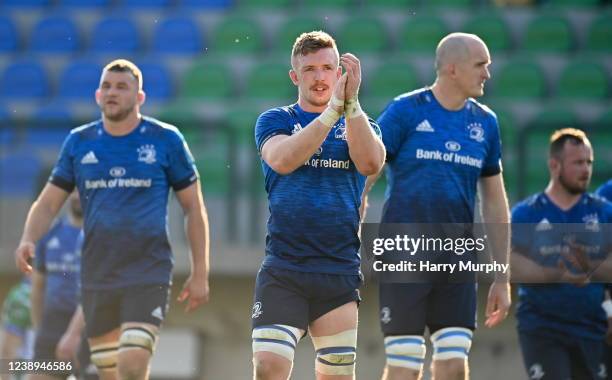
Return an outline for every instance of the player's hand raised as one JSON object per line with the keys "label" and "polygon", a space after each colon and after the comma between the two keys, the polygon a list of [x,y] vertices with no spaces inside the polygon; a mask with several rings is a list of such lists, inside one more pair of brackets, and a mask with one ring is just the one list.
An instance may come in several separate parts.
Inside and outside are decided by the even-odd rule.
{"label": "player's hand raised", "polygon": [[31,260],[34,258],[35,252],[35,244],[31,242],[21,242],[15,252],[15,260],[17,268],[23,273],[28,274],[32,272]]}
{"label": "player's hand raised", "polygon": [[[345,89],[348,75],[345,72],[340,78],[336,84],[333,91],[333,97],[339,100],[343,103],[345,102]],[[343,114],[344,108],[343,106],[339,109],[331,104],[331,102],[330,102],[330,106],[331,106],[338,112]]]}
{"label": "player's hand raised", "polygon": [[185,312],[191,312],[209,301],[209,287],[208,278],[204,276],[192,274],[185,282],[182,290],[178,297],[178,302],[183,302],[187,300],[187,304],[185,307]]}
{"label": "player's hand raised", "polygon": [[360,62],[358,58],[350,53],[344,53],[340,58],[340,63],[346,71],[347,78],[345,94],[345,100],[348,100],[357,97],[359,89],[361,82],[361,73]]}

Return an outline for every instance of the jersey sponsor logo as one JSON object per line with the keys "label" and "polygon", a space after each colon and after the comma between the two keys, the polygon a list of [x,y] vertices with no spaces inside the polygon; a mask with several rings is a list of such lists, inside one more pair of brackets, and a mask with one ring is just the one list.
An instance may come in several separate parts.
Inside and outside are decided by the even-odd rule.
{"label": "jersey sponsor logo", "polygon": [[156,162],[156,151],[154,145],[150,144],[146,144],[148,145],[143,145],[137,149],[138,155],[138,161],[143,162],[148,164],[152,164]]}
{"label": "jersey sponsor logo", "polygon": [[56,249],[60,248],[60,240],[56,237],[54,237],[47,243],[46,248],[49,249]]}
{"label": "jersey sponsor logo", "polygon": [[469,131],[469,137],[474,140],[478,142],[483,142],[484,140],[484,130],[481,125],[480,123],[472,123],[467,126],[467,128]]}
{"label": "jersey sponsor logo", "polygon": [[457,152],[457,151],[461,150],[461,146],[458,142],[452,141],[447,141],[445,144],[446,149],[453,152]]}
{"label": "jersey sponsor logo", "polygon": [[322,146],[320,146],[315,153],[315,155],[321,155],[323,151],[323,150]]}
{"label": "jersey sponsor logo", "polygon": [[90,180],[85,180],[85,187],[87,190],[100,189],[125,188],[147,188],[151,187],[152,183],[152,179],[122,178],[115,178],[108,180],[104,179]]}
{"label": "jersey sponsor logo", "polygon": [[552,229],[552,225],[548,220],[547,218],[544,218],[536,225],[535,230],[538,231],[547,231]]}
{"label": "jersey sponsor logo", "polygon": [[262,307],[262,303],[258,301],[253,305],[252,312],[252,319],[256,319],[257,318],[261,315],[263,314]]}
{"label": "jersey sponsor logo", "polygon": [[435,132],[434,128],[431,125],[427,119],[424,120],[416,126],[416,131],[421,132]]}
{"label": "jersey sponsor logo", "polygon": [[99,162],[95,155],[93,151],[89,151],[81,160],[81,164],[96,164]]}
{"label": "jersey sponsor logo", "polygon": [[386,307],[381,308],[381,312],[380,310],[381,315],[380,319],[383,324],[387,324],[392,320],[391,316],[391,312],[390,308],[385,306]]}
{"label": "jersey sponsor logo", "polygon": [[151,313],[151,317],[152,316],[160,320],[163,320],[163,312],[161,306],[156,307]]}
{"label": "jersey sponsor logo", "polygon": [[295,123],[293,127],[292,134],[292,135],[297,133],[301,131],[303,128],[300,123]]}
{"label": "jersey sponsor logo", "polygon": [[534,363],[529,369],[529,379],[532,380],[541,380],[545,375],[545,373],[543,369],[541,364],[537,363]]}
{"label": "jersey sponsor logo", "polygon": [[304,166],[310,166],[314,168],[330,168],[343,169],[347,170],[350,169],[350,160],[339,160],[328,158],[324,159],[320,158],[312,158],[305,162]]}
{"label": "jersey sponsor logo", "polygon": [[126,169],[122,167],[114,167],[110,169],[109,174],[113,177],[118,178],[124,176],[126,173]]}
{"label": "jersey sponsor logo", "polygon": [[472,157],[468,155],[461,155],[454,152],[442,152],[438,150],[431,151],[418,148],[416,151],[416,159],[429,160],[441,161],[475,167],[481,169],[483,164],[482,160]]}

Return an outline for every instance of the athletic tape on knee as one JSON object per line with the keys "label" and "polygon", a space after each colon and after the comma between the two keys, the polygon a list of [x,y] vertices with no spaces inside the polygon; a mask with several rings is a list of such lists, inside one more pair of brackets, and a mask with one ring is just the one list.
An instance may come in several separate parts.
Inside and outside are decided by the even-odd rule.
{"label": "athletic tape on knee", "polygon": [[293,361],[295,349],[300,337],[300,330],[297,328],[285,325],[276,324],[272,325],[259,326],[253,329],[252,336],[253,341],[252,345],[253,353],[265,351],[274,353],[284,357],[291,361]]}
{"label": "athletic tape on knee", "polygon": [[612,300],[608,299],[602,303],[602,307],[605,311],[607,315],[607,318],[612,318]]}
{"label": "athletic tape on knee", "polygon": [[457,358],[460,359],[467,359],[471,346],[472,338],[473,334],[471,330],[465,328],[452,327],[439,330],[431,336],[434,351],[433,354],[433,360],[444,360]]}
{"label": "athletic tape on knee", "polygon": [[142,326],[137,327],[129,327],[122,330],[119,342],[119,350],[121,351],[131,349],[144,349],[152,353],[154,351],[156,340],[156,333],[150,329]]}
{"label": "athletic tape on knee", "polygon": [[402,335],[400,336],[389,336],[384,339],[386,359],[386,364],[389,366],[402,367],[420,371],[422,370],[426,353],[425,339],[421,336],[415,335]]}
{"label": "athletic tape on knee", "polygon": [[317,355],[315,366],[316,372],[326,375],[353,375],[355,370],[357,331],[356,329],[352,329],[330,336],[312,337],[313,344]]}
{"label": "athletic tape on knee", "polygon": [[119,345],[118,342],[113,342],[111,343],[107,343],[95,345],[90,347],[91,353],[90,355],[91,361],[96,367],[99,370],[110,370],[115,368],[117,364],[117,358]]}

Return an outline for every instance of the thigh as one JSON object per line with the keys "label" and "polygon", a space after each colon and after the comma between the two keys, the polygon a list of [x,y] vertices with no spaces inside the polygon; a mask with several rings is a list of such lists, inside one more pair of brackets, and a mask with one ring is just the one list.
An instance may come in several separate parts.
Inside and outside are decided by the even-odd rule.
{"label": "thigh", "polygon": [[309,328],[310,335],[315,337],[320,336],[327,336],[334,335],[341,332],[357,328],[358,312],[358,307],[357,302],[353,301],[344,304],[326,313],[310,323]]}
{"label": "thigh", "polygon": [[70,310],[65,311],[59,310],[48,310],[43,312],[41,324],[36,334],[34,349],[34,359],[55,359],[55,350],[57,345],[65,331],[66,331],[74,312]]}
{"label": "thigh", "polygon": [[169,302],[170,290],[168,285],[139,285],[123,289],[122,292],[120,306],[120,321],[122,325],[130,322],[149,324],[157,327],[161,326],[167,312]]}
{"label": "thigh", "polygon": [[308,292],[309,309],[308,320],[310,324],[327,314],[333,312],[347,304],[351,304],[350,308],[356,310],[361,300],[358,288],[361,284],[362,280],[359,275],[340,275],[307,273],[304,280],[305,288],[304,290]]}
{"label": "thigh", "polygon": [[542,335],[524,332],[519,332],[519,340],[525,366],[529,379],[538,380],[572,380],[571,373],[570,362],[572,359],[569,354],[567,347],[558,339]]}
{"label": "thigh", "polygon": [[426,323],[431,333],[443,328],[448,327],[462,327],[472,330],[476,329],[477,295],[476,283],[467,283],[445,284],[437,284],[433,286],[433,290],[428,298],[427,309]]}
{"label": "thigh", "polygon": [[577,338],[575,339],[576,344],[572,349],[571,355],[572,359],[571,364],[572,376],[572,380],[582,380],[601,379],[605,373],[600,373],[601,358],[603,353],[603,346],[600,340],[583,339]]}
{"label": "thigh", "polygon": [[297,328],[301,330],[306,331],[308,327],[308,310],[309,310],[307,297],[303,290],[298,286],[299,280],[295,278],[295,272],[281,270],[274,268],[262,267],[258,272],[256,280],[252,313],[252,328],[275,324],[285,325]]}
{"label": "thigh", "polygon": [[87,338],[93,338],[101,336],[111,332],[120,326],[120,309],[121,301],[120,296],[116,290],[82,290],[82,306],[86,324],[85,327]]}
{"label": "thigh", "polygon": [[409,284],[391,283],[380,283],[379,294],[380,319],[382,331],[385,336],[402,335],[423,335],[425,326],[427,307],[427,300],[432,289],[432,285],[425,283],[413,283]]}

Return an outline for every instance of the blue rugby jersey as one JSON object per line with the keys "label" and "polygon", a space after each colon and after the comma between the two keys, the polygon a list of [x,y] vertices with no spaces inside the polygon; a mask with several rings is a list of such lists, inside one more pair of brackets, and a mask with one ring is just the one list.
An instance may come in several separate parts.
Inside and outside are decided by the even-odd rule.
{"label": "blue rugby jersey", "polygon": [[[265,178],[265,186],[268,196],[270,214],[266,239],[266,254],[263,265],[304,272],[343,274],[359,274],[359,251],[360,243],[358,235],[359,223],[359,210],[365,177],[358,172],[349,155],[344,117],[342,117],[334,126],[318,151],[305,164],[288,175],[279,175],[262,159],[262,167]],[[259,153],[267,140],[276,135],[291,135],[303,129],[320,114],[303,111],[297,104],[271,109],[259,116],[255,129],[255,139]],[[371,127],[380,136],[380,130],[374,121],[370,120]]]}
{"label": "blue rugby jersey", "polygon": [[[612,222],[612,205],[599,196],[586,194],[569,210],[562,210],[552,202],[545,193],[538,193],[517,204],[512,211],[512,224],[529,223],[527,228],[514,226],[512,237],[513,250],[524,255],[543,266],[557,267],[562,251],[569,251],[568,239],[574,240],[589,249],[591,259],[605,258],[610,248],[610,240],[601,225]],[[541,333],[557,334],[561,333],[569,335],[594,339],[601,339],[606,332],[606,316],[601,306],[604,296],[604,284],[594,283],[581,287],[570,284],[520,284],[519,289],[519,303],[517,309],[518,328],[522,331],[537,331]],[[584,231],[576,231],[577,227],[583,227]],[[564,228],[567,223],[573,224]]]}
{"label": "blue rugby jersey", "polygon": [[387,179],[386,199],[382,219],[382,223],[473,223],[477,183],[480,177],[497,175],[501,172],[501,143],[496,116],[490,109],[470,98],[461,110],[450,111],[442,107],[429,88],[423,88],[397,97],[388,105],[378,119],[387,153],[386,175]]}
{"label": "blue rugby jersey", "polygon": [[82,288],[86,290],[120,288],[137,284],[170,284],[173,261],[166,228],[168,194],[171,186],[177,192],[196,182],[198,177],[194,162],[185,141],[177,128],[151,118],[143,117],[139,125],[127,135],[115,136],[108,134],[99,120],[72,130],[65,141],[57,163],[50,177],[50,182],[68,191],[78,188],[84,213],[84,243],[82,259]]}
{"label": "blue rugby jersey", "polygon": [[612,202],[612,179],[611,179],[601,186],[596,190],[596,193],[611,202]]}
{"label": "blue rugby jersey", "polygon": [[80,281],[79,275],[80,271],[80,252],[82,241],[79,237],[81,229],[71,224],[66,216],[56,222],[49,231],[37,244],[34,267],[46,276],[46,281],[44,299],[44,310],[50,310],[73,311],[78,304]]}

